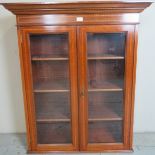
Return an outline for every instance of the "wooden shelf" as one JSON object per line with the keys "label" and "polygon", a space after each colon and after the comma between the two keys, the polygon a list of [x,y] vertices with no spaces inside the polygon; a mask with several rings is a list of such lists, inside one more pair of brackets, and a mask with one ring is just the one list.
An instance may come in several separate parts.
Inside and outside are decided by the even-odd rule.
{"label": "wooden shelf", "polygon": [[100,57],[88,57],[88,60],[121,60],[126,59],[124,57],[120,56],[102,56]]}
{"label": "wooden shelf", "polygon": [[90,80],[89,78],[88,85],[88,91],[122,91],[123,89],[123,79],[119,79],[117,80],[118,79],[108,80],[106,79],[105,81],[103,78],[103,81],[99,80]]}
{"label": "wooden shelf", "polygon": [[34,90],[35,93],[46,93],[59,92],[57,93],[62,92],[70,92],[70,90]]}
{"label": "wooden shelf", "polygon": [[59,122],[70,122],[70,119],[37,119],[36,121],[39,123],[46,123]]}
{"label": "wooden shelf", "polygon": [[67,82],[63,82],[60,80],[51,80],[44,82],[40,82],[39,84],[37,83],[34,84],[34,90],[48,91],[52,92],[50,91],[54,92],[57,91],[55,92],[64,91],[69,91],[70,87],[69,86],[68,80]]}
{"label": "wooden shelf", "polygon": [[61,60],[59,61],[64,60],[69,60],[69,58],[42,58],[34,57],[30,60],[35,61],[58,61]]}
{"label": "wooden shelf", "polygon": [[118,118],[92,118],[88,119],[89,122],[93,122],[102,121],[120,121],[124,120],[120,117],[116,117]]}
{"label": "wooden shelf", "polygon": [[88,89],[88,92],[106,92],[119,91],[123,91],[123,89],[121,88],[115,88],[117,89],[113,88],[115,89]]}

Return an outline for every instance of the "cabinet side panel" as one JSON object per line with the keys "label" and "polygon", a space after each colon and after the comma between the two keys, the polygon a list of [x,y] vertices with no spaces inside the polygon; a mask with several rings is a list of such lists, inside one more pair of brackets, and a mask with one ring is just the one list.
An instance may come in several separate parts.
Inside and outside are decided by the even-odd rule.
{"label": "cabinet side panel", "polygon": [[26,79],[26,75],[24,74],[26,74],[24,66],[24,59],[23,52],[22,39],[23,41],[22,30],[21,31],[20,27],[17,28],[18,38],[18,45],[19,49],[20,65],[21,73],[22,81],[22,85],[23,95],[24,101],[25,117],[26,123],[27,139],[28,151],[31,151],[32,148],[31,143],[31,135],[30,126],[29,121],[30,123],[30,118],[28,112],[29,114],[29,107],[27,103],[28,103],[27,100],[26,87],[26,83],[24,82],[28,79]]}
{"label": "cabinet side panel", "polygon": [[134,36],[134,43],[133,50],[134,56],[133,60],[134,58],[133,63],[133,75],[132,88],[132,92],[131,107],[131,116],[130,120],[131,118],[130,123],[130,141],[129,145],[130,149],[132,149],[133,139],[133,131],[134,115],[134,107],[135,97],[135,93],[136,77],[136,73],[137,57],[137,53],[138,37],[138,25],[135,25]]}

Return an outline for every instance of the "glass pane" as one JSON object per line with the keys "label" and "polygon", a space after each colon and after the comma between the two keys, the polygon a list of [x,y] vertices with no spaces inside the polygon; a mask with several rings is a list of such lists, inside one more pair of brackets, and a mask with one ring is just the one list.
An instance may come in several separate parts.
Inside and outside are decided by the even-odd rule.
{"label": "glass pane", "polygon": [[89,60],[88,63],[88,88],[91,89],[97,88],[100,89],[119,89],[123,88],[124,76],[124,60],[109,60],[105,59],[107,60]]}
{"label": "glass pane", "polygon": [[88,61],[87,66],[88,88],[88,143],[114,143],[123,142],[123,120],[124,110],[123,112],[124,106],[124,83],[125,61],[125,33],[87,33],[87,55]]}
{"label": "glass pane", "polygon": [[89,92],[89,103],[88,107],[89,111],[89,119],[93,121],[94,120],[122,120],[123,112],[123,92]]}
{"label": "glass pane", "polygon": [[124,47],[125,42],[125,33],[88,33],[87,38],[87,45],[88,57],[94,56],[96,57],[100,56],[99,57],[105,56],[103,57],[118,56],[124,56],[125,52],[124,54],[125,46]]}
{"label": "glass pane", "polygon": [[67,33],[65,34],[46,34],[31,35],[30,40],[30,47],[32,58],[35,57],[48,57],[46,58],[53,57],[68,57],[68,35]]}
{"label": "glass pane", "polygon": [[60,123],[37,123],[38,142],[40,144],[63,144],[70,143],[71,141],[71,134],[70,136],[71,130],[70,123],[62,122]]}
{"label": "glass pane", "polygon": [[68,61],[33,61],[32,63],[32,67],[33,79],[34,89],[41,90],[51,89],[58,90],[56,89],[68,90],[69,88],[69,68]]}
{"label": "glass pane", "polygon": [[30,34],[30,48],[32,64],[33,87],[34,91],[34,98],[36,115],[37,137],[37,142],[40,144],[57,144],[72,143],[71,130],[71,116],[70,99],[69,64],[69,56],[68,37],[68,33],[62,34]]}
{"label": "glass pane", "polygon": [[71,115],[70,110],[70,97],[68,93],[64,92],[59,93],[55,92],[51,93],[35,93],[35,97],[36,115],[37,119],[66,119],[70,119]]}
{"label": "glass pane", "polygon": [[116,122],[117,121],[113,121],[109,122],[107,121],[105,122],[93,122],[89,123],[89,130],[88,137],[89,137],[88,139],[89,143],[117,143],[122,142],[122,121]]}

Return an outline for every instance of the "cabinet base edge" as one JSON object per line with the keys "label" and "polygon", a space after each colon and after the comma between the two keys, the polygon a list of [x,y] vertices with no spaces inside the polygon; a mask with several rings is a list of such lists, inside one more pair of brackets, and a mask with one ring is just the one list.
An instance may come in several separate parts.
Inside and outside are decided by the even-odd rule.
{"label": "cabinet base edge", "polygon": [[132,149],[128,150],[107,150],[93,151],[73,151],[75,150],[69,151],[54,151],[50,150],[46,151],[47,150],[42,151],[44,150],[39,151],[41,150],[37,151],[38,150],[33,151],[29,150],[27,152],[28,154],[39,153],[132,153],[135,151]]}

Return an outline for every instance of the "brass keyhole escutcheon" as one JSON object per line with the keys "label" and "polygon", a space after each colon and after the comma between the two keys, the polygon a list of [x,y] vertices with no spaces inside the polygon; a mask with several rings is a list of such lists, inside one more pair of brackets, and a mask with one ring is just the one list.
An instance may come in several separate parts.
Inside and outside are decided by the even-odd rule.
{"label": "brass keyhole escutcheon", "polygon": [[83,89],[80,94],[81,97],[85,96],[85,92],[84,89]]}

